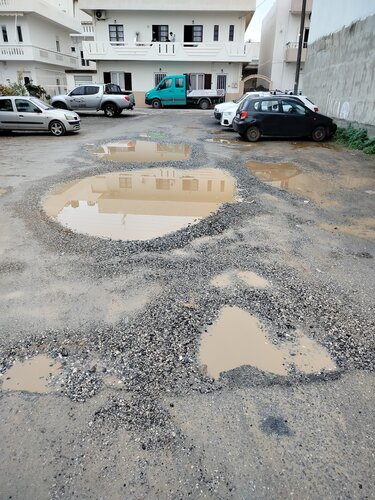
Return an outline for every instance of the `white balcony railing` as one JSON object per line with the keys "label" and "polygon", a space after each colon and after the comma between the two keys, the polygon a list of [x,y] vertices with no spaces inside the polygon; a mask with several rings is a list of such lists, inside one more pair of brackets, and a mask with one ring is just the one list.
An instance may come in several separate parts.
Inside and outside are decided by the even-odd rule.
{"label": "white balcony railing", "polygon": [[[38,61],[73,69],[78,66],[78,58],[73,56],[50,50],[32,45],[17,44],[13,45],[5,44],[0,44],[0,59],[4,61],[11,61],[9,60],[18,61]],[[6,0],[0,0],[1,1],[8,1]]]}
{"label": "white balcony railing", "polygon": [[213,60],[235,62],[246,62],[251,59],[251,44],[237,43],[232,42],[228,43],[183,43],[163,42],[141,43],[128,44],[121,42],[114,43],[97,41],[95,42],[87,41],[83,43],[84,58],[88,59],[99,60],[161,60],[190,61],[211,61]]}
{"label": "white balcony railing", "polygon": [[[298,42],[289,42],[286,44],[286,48],[284,58],[285,62],[297,62],[298,46]],[[307,44],[305,43],[304,42],[301,54],[301,62],[305,62],[306,58],[306,54],[307,50],[306,51]]]}

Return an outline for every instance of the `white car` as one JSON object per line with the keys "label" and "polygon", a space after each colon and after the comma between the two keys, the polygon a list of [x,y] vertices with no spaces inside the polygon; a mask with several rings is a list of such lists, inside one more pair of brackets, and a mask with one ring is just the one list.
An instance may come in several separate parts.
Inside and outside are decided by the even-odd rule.
{"label": "white car", "polygon": [[49,131],[52,135],[59,136],[63,135],[67,132],[72,132],[80,130],[80,118],[77,113],[68,110],[56,109],[37,98],[29,96],[0,96],[0,130],[19,130],[42,131]]}
{"label": "white car", "polygon": [[222,126],[231,127],[234,118],[238,107],[243,101],[249,97],[253,97],[268,96],[270,92],[258,92],[255,91],[251,92],[247,92],[238,99],[230,102],[226,102],[215,106],[214,111],[214,115],[217,120],[219,120]]}

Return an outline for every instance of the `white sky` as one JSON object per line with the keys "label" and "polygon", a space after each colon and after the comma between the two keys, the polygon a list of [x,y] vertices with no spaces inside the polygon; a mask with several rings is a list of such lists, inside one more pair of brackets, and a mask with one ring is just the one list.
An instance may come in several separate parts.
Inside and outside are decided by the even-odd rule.
{"label": "white sky", "polygon": [[246,32],[245,37],[245,41],[249,39],[254,42],[259,42],[261,35],[261,27],[264,16],[266,15],[272,6],[275,0],[256,0],[256,10],[251,22]]}

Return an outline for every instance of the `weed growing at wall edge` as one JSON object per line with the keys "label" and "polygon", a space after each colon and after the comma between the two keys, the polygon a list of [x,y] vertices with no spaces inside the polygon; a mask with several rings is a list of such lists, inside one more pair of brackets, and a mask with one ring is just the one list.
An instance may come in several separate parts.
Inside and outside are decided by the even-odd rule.
{"label": "weed growing at wall edge", "polygon": [[339,127],[332,139],[337,143],[353,149],[363,150],[362,151],[367,154],[375,154],[375,138],[369,138],[366,129],[360,128],[355,128],[350,125],[346,128]]}

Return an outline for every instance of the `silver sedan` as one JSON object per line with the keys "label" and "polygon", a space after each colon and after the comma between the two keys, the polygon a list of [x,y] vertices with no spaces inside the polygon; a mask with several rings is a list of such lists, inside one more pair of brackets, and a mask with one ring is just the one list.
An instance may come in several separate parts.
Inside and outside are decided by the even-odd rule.
{"label": "silver sedan", "polygon": [[63,135],[67,132],[74,132],[80,130],[80,118],[78,114],[72,111],[56,109],[39,99],[29,96],[0,96],[0,130],[12,130],[49,131],[52,135],[57,136]]}

